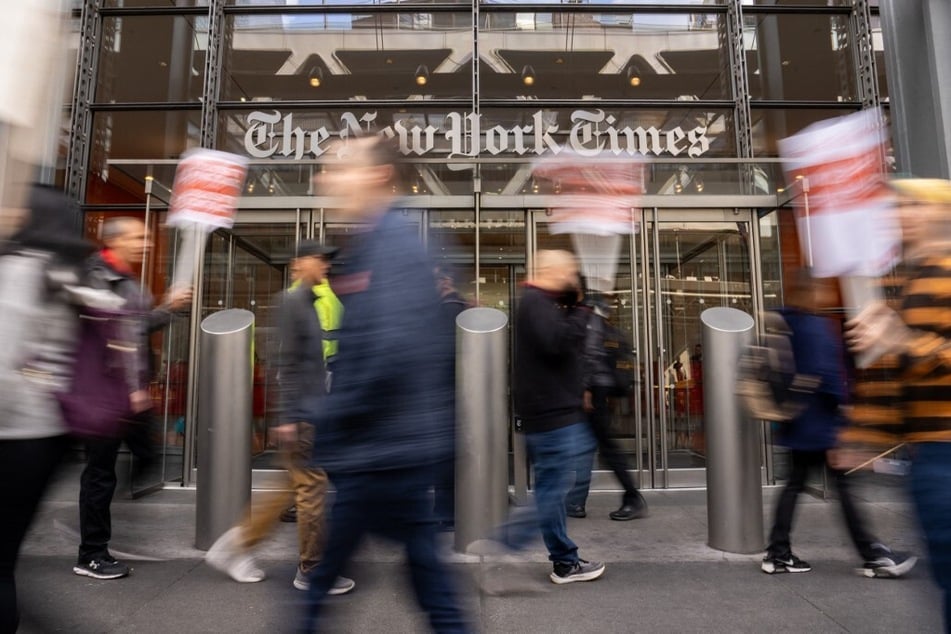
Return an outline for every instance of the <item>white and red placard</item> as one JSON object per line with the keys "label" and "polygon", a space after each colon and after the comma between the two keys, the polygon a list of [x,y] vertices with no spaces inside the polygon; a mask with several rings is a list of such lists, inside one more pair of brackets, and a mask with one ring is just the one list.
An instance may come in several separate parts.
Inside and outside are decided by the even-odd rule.
{"label": "white and red placard", "polygon": [[896,263],[900,255],[900,233],[893,209],[892,198],[886,185],[884,163],[887,133],[882,113],[876,108],[816,123],[778,143],[788,183],[802,178],[807,185],[805,198],[794,201],[800,242],[807,263],[816,277],[881,275]]}
{"label": "white and red placard", "polygon": [[194,149],[185,153],[177,168],[173,186],[170,207],[166,222],[170,226],[182,228],[197,225],[210,229],[233,227],[237,207],[247,174],[248,160],[243,156],[207,149]]}
{"label": "white and red placard", "polygon": [[534,176],[551,182],[556,189],[557,205],[551,209],[550,232],[554,234],[563,233],[582,233],[596,235],[616,235],[633,233],[638,228],[633,221],[632,213],[645,189],[645,165],[642,159],[602,159],[580,156],[566,149],[556,156],[538,161],[533,171]]}
{"label": "white and red placard", "polygon": [[582,273],[590,290],[608,292],[613,291],[622,236],[637,231],[638,226],[632,214],[645,188],[646,169],[644,161],[636,157],[625,159],[603,159],[581,156],[565,147],[559,154],[536,163],[533,174],[536,178],[551,181],[558,203],[550,209],[549,231],[553,234],[571,234],[573,246],[580,261]]}

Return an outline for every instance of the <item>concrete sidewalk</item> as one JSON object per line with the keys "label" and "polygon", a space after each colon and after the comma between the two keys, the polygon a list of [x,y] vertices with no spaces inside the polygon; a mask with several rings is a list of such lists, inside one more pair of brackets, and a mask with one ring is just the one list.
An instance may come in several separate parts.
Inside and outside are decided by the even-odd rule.
{"label": "concrete sidewalk", "polygon": [[[651,516],[630,522],[611,522],[606,514],[617,505],[618,494],[591,494],[587,519],[569,519],[569,535],[580,545],[582,558],[606,561],[607,573],[596,582],[556,586],[547,579],[550,569],[541,540],[523,556],[477,558],[450,552],[451,535],[445,535],[445,554],[459,578],[469,608],[481,632],[570,633],[603,632],[941,632],[940,602],[923,561],[905,578],[898,580],[864,579],[853,573],[859,562],[849,543],[835,503],[802,496],[794,534],[794,551],[813,565],[811,573],[767,576],[759,571],[760,555],[730,555],[707,547],[706,498],[704,491],[651,491],[646,493]],[[171,488],[139,500],[116,500],[113,506],[113,554],[135,567],[128,579],[96,581],[72,574],[78,537],[75,481],[71,474],[55,484],[25,544],[18,569],[18,583],[24,619],[20,632],[287,632],[293,625],[301,594],[291,586],[296,560],[296,528],[284,523],[258,553],[269,578],[258,584],[237,584],[202,564],[203,552],[194,548],[195,491]],[[348,574],[358,582],[355,593],[333,599],[325,632],[426,632],[428,624],[415,605],[400,551],[390,544],[369,539],[358,553]],[[859,489],[867,501],[864,507],[875,532],[895,549],[922,552],[910,511],[894,481],[877,475]],[[766,514],[776,490],[766,490]]]}

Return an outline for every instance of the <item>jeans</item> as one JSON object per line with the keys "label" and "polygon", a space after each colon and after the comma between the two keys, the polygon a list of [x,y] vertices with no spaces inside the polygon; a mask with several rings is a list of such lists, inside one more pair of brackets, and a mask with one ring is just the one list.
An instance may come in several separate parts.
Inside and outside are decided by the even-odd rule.
{"label": "jeans", "polygon": [[56,436],[46,438],[30,439],[0,440],[0,507],[4,512],[0,527],[0,632],[16,632],[19,618],[14,570],[21,544],[52,474],[69,444],[67,436]]}
{"label": "jeans", "polygon": [[576,467],[585,455],[591,456],[596,447],[596,441],[588,425],[584,421],[550,431],[525,434],[528,454],[533,466],[536,509],[532,510],[523,507],[513,512],[508,521],[498,532],[498,538],[512,549],[524,549],[535,536],[536,530],[540,528],[544,542],[549,552],[549,559],[553,562],[572,564],[578,561],[577,546],[567,535],[565,506],[567,493],[574,482]]}
{"label": "jeans", "polygon": [[[774,523],[770,533],[768,551],[772,555],[781,556],[791,551],[790,535],[797,498],[803,490],[810,468],[817,467],[826,468],[826,451],[805,451],[791,450],[790,455],[792,464],[789,479],[780,496],[776,506]],[[844,471],[829,468],[838,492],[840,505],[849,534],[861,557],[866,561],[875,558],[880,552],[881,545],[877,539],[867,531],[865,522],[860,514],[850,489],[850,482]]]}
{"label": "jeans", "polygon": [[[597,449],[600,453],[601,459],[614,474],[624,490],[623,504],[634,504],[638,499],[638,492],[630,473],[627,459],[620,447],[610,435],[611,414],[608,387],[595,386],[591,388],[593,409],[588,418],[592,431],[597,441]],[[593,465],[593,455],[582,456],[577,467],[575,482],[568,494],[566,501],[566,505],[584,507],[588,496]]]}
{"label": "jeans", "polygon": [[945,628],[951,633],[951,493],[951,441],[915,444],[910,475],[911,495],[920,525],[923,531],[928,550],[932,574],[943,595]]}
{"label": "jeans", "polygon": [[[91,440],[86,442],[87,463],[81,475],[79,502],[81,543],[78,558],[81,563],[108,554],[108,545],[111,538],[111,515],[110,508],[117,482],[116,467],[118,452],[123,439],[104,438]],[[148,433],[151,413],[145,412],[135,419],[129,421],[126,435],[124,439],[132,453],[144,463],[151,463],[154,459],[154,453]]]}
{"label": "jeans", "polygon": [[461,606],[456,584],[448,567],[438,558],[436,550],[436,531],[429,489],[433,481],[433,469],[426,467],[373,472],[330,474],[336,493],[330,517],[326,550],[323,559],[310,575],[310,585],[301,631],[310,634],[315,630],[322,605],[336,578],[344,572],[345,566],[365,534],[374,533],[401,543],[405,548],[410,568],[411,581],[419,604],[428,615],[432,629],[439,633],[458,633],[471,631],[471,625]]}

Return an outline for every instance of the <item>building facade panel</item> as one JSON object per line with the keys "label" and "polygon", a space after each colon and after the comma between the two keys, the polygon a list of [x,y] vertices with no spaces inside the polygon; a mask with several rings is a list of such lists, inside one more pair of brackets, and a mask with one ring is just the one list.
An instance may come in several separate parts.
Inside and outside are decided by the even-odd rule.
{"label": "building facade panel", "polygon": [[[188,148],[205,146],[249,157],[249,175],[235,228],[212,235],[199,268],[198,311],[152,341],[159,371],[152,391],[160,421],[155,437],[165,456],[163,480],[193,483],[202,459],[194,441],[196,403],[188,384],[199,371],[190,335],[202,318],[222,308],[247,308],[258,317],[252,433],[257,483],[265,483],[274,460],[266,423],[273,413],[269,350],[275,295],[288,284],[287,264],[298,239],[313,238],[344,246],[360,232],[335,211],[337,202],[314,188],[313,177],[336,156],[334,142],[371,133],[395,137],[403,154],[405,212],[437,259],[455,269],[458,289],[472,302],[512,312],[538,249],[583,247],[551,229],[549,210],[557,204],[561,184],[532,177],[537,160],[566,150],[593,160],[646,161],[646,196],[632,203],[632,234],[609,246],[619,254],[612,301],[617,321],[635,344],[640,364],[639,388],[615,404],[615,433],[629,453],[642,487],[703,486],[705,473],[702,361],[699,314],[711,306],[731,306],[753,313],[782,303],[783,275],[797,255],[795,238],[776,210],[786,198],[776,142],[816,121],[866,108],[868,72],[882,49],[876,6],[860,11],[847,0],[823,2],[676,1],[658,2],[368,2],[232,0],[185,1],[114,0],[84,3],[78,12],[80,65],[71,114],[70,190],[84,202],[86,234],[93,236],[107,215],[141,215],[161,244],[146,264],[145,276],[158,291],[169,283],[178,237],[163,226],[178,157]],[[766,437],[763,482],[773,481],[779,456]],[[881,73],[873,74],[877,93],[888,99]],[[513,483],[524,467],[513,454]]]}

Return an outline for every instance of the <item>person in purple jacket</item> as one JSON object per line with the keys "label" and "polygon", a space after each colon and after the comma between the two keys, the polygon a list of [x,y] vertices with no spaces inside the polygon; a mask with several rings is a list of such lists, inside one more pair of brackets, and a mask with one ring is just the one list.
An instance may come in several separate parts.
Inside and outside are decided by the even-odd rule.
{"label": "person in purple jacket", "polygon": [[790,473],[787,482],[778,499],[766,554],[760,568],[767,574],[811,571],[811,565],[792,553],[790,536],[797,499],[804,489],[809,470],[815,468],[827,468],[837,489],[845,523],[851,539],[865,564],[856,571],[866,577],[898,577],[909,571],[918,559],[891,550],[870,532],[851,492],[849,479],[845,471],[831,466],[830,454],[836,450],[838,431],[847,423],[841,407],[848,401],[847,359],[839,319],[821,312],[823,308],[833,305],[835,300],[827,296],[833,288],[814,279],[804,272],[790,294],[787,306],[779,310],[791,331],[791,340],[797,373],[819,377],[821,382],[817,390],[805,397],[808,401],[802,413],[788,423],[781,424],[778,430],[778,443],[789,448]]}

